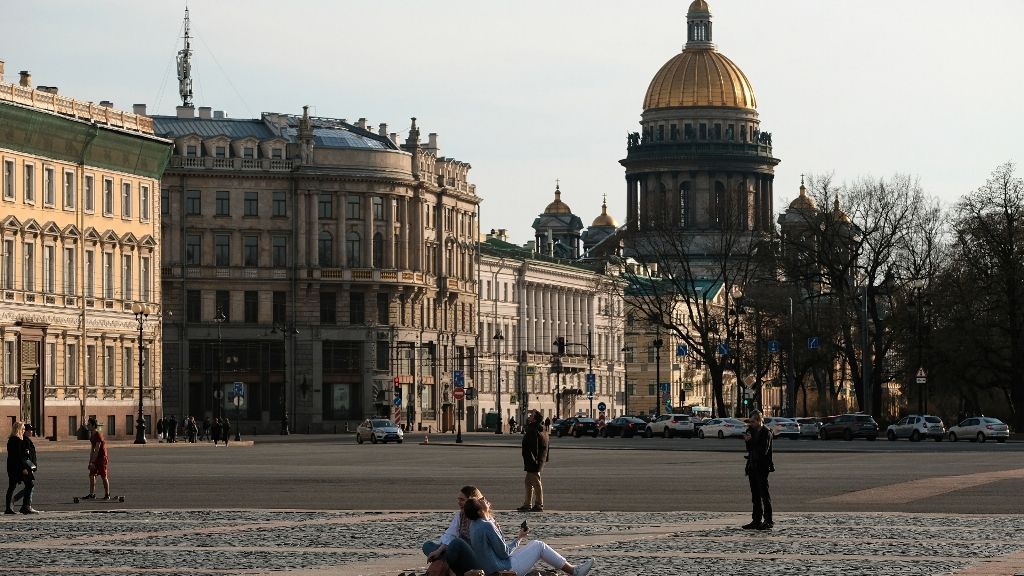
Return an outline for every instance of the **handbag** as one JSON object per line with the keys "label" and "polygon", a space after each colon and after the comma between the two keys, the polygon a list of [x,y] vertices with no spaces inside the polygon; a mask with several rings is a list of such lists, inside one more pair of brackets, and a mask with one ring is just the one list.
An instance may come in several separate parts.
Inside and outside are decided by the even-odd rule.
{"label": "handbag", "polygon": [[37,466],[30,458],[26,458],[23,462],[24,467],[31,472],[35,472],[37,470]]}
{"label": "handbag", "polygon": [[450,569],[447,563],[444,559],[439,559],[430,563],[428,566],[424,576],[449,576],[450,572]]}

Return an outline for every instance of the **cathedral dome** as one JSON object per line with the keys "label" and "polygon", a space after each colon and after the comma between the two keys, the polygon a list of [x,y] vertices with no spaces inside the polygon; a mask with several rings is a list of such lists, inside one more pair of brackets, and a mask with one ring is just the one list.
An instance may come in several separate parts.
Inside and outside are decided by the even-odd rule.
{"label": "cathedral dome", "polygon": [[560,199],[561,194],[558,183],[556,184],[555,199],[544,209],[544,214],[571,214],[572,212],[570,207]]}
{"label": "cathedral dome", "polygon": [[694,0],[687,13],[687,42],[682,52],[665,63],[653,78],[645,95],[643,107],[645,111],[657,109],[685,107],[725,107],[757,110],[756,98],[750,82],[740,68],[725,56],[718,52],[712,42],[711,14],[706,0]]}
{"label": "cathedral dome", "polygon": [[807,195],[805,186],[802,179],[798,197],[791,202],[789,206],[790,209],[805,210],[816,210],[817,208],[816,203],[813,198]]}
{"label": "cathedral dome", "polygon": [[[614,218],[607,212],[607,204],[605,199],[602,205],[602,213],[593,220],[591,227],[609,227],[618,228],[618,225]],[[695,0],[699,2],[703,0]]]}

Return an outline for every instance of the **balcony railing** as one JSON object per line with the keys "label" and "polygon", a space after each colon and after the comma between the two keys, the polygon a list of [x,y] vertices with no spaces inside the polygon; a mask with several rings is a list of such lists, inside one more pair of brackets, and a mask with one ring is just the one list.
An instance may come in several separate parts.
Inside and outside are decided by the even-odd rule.
{"label": "balcony railing", "polygon": [[132,130],[149,134],[154,134],[154,124],[152,119],[129,112],[122,111],[89,102],[85,102],[19,85],[0,82],[0,100],[12,102],[72,117],[128,130]]}

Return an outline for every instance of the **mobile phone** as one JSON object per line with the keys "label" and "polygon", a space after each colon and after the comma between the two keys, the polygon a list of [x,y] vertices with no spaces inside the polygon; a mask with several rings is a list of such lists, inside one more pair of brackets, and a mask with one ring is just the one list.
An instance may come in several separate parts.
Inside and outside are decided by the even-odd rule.
{"label": "mobile phone", "polygon": [[520,526],[522,531],[527,532],[529,531],[528,523],[525,519],[521,524]]}

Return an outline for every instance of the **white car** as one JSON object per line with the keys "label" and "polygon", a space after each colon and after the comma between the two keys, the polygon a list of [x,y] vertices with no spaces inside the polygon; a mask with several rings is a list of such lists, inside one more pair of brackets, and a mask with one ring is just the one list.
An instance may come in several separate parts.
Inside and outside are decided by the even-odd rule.
{"label": "white car", "polygon": [[780,417],[767,417],[763,419],[763,423],[772,433],[774,438],[785,437],[795,440],[801,436],[801,425],[793,419]]}
{"label": "white car", "polygon": [[698,433],[699,438],[714,437],[720,438],[731,437],[742,437],[748,425],[741,420],[734,418],[713,418],[715,419],[705,420]]}
{"label": "white car", "polygon": [[891,441],[901,438],[909,438],[913,443],[925,438],[932,438],[936,441],[942,441],[947,433],[941,419],[931,415],[908,415],[896,423],[889,426],[886,432],[886,437]]}
{"label": "white car", "polygon": [[801,418],[797,418],[796,420],[800,427],[800,437],[808,437],[816,439],[819,437],[819,433],[821,426],[821,421],[819,418],[809,417],[805,417]]}
{"label": "white car", "polygon": [[1000,443],[1005,443],[1009,435],[1009,426],[996,418],[982,416],[967,418],[957,425],[950,427],[947,434],[950,441],[955,442],[962,438],[972,441],[984,442],[989,439],[994,439]]}
{"label": "white car", "polygon": [[373,444],[380,442],[386,443],[390,441],[394,441],[400,444],[404,439],[404,434],[401,428],[391,421],[387,419],[370,418],[365,420],[357,427],[356,434],[356,439],[357,443],[362,444],[366,438]]}
{"label": "white car", "polygon": [[674,436],[683,436],[688,438],[692,438],[694,434],[694,423],[689,415],[677,414],[664,414],[647,424],[645,431],[645,437],[650,438],[655,435],[660,435],[666,438],[670,438]]}

